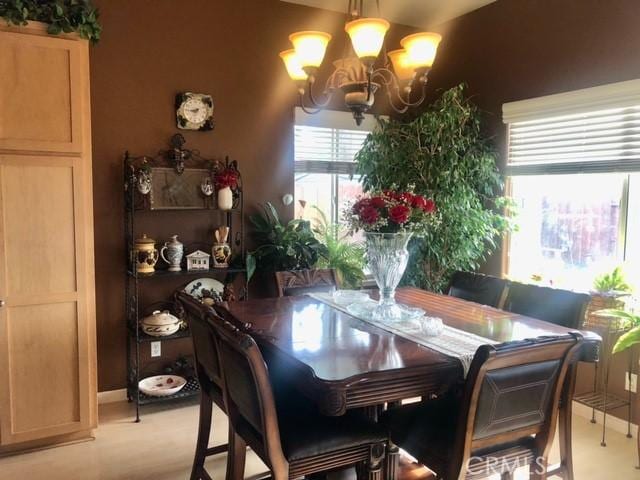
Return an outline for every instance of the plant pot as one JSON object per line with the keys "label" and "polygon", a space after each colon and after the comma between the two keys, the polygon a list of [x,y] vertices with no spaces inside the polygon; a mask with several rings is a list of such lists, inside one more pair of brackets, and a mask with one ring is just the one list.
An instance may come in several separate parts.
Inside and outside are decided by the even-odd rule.
{"label": "plant pot", "polygon": [[367,262],[380,292],[379,306],[373,311],[373,319],[385,321],[401,320],[403,312],[395,300],[395,291],[406,269],[409,257],[407,246],[413,233],[373,233],[365,232]]}
{"label": "plant pot", "polygon": [[221,210],[231,210],[233,207],[233,195],[232,191],[230,187],[225,187],[218,190],[217,198],[218,208]]}

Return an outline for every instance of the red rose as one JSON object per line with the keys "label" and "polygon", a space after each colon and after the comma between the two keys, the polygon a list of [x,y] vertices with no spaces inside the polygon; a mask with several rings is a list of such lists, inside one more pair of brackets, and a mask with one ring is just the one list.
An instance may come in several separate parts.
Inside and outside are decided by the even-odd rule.
{"label": "red rose", "polygon": [[424,209],[426,204],[426,200],[423,196],[419,195],[414,195],[414,196],[411,202],[411,206],[415,208]]}
{"label": "red rose", "polygon": [[431,213],[435,212],[436,208],[435,202],[431,199],[425,199],[425,204],[422,208],[423,211],[427,213]]}
{"label": "red rose", "polygon": [[383,190],[383,195],[389,199],[394,200],[398,200],[399,198],[399,197],[398,193],[390,190],[385,190],[384,192]]}
{"label": "red rose", "polygon": [[405,193],[400,194],[398,198],[400,200],[405,202],[410,205],[412,203],[414,196],[412,193],[408,192],[403,192]]}
{"label": "red rose", "polygon": [[379,216],[378,210],[371,206],[366,206],[359,211],[360,220],[364,223],[369,224],[374,224],[378,220]]}
{"label": "red rose", "polygon": [[397,224],[402,224],[408,221],[411,209],[405,205],[396,205],[389,210],[389,217],[393,222]]}
{"label": "red rose", "polygon": [[370,198],[370,204],[372,207],[379,208],[384,208],[385,206],[385,201],[382,197],[378,196]]}

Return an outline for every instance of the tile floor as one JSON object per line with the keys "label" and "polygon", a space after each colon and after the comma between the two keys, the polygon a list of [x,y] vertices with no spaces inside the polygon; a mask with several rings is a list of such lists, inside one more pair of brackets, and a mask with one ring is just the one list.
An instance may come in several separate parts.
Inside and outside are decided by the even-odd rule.
{"label": "tile floor", "polygon": [[[181,480],[189,478],[197,426],[198,410],[197,405],[190,403],[171,406],[145,406],[141,424],[132,423],[133,411],[131,405],[123,402],[102,405],[100,409],[100,428],[96,431],[96,440],[30,453],[0,458],[0,480]],[[599,444],[600,427],[592,424],[583,418],[577,416],[574,421],[574,458],[576,480],[610,479],[615,480],[640,479],[640,470],[636,470],[635,441],[613,431],[608,432],[608,447],[602,448]],[[226,439],[226,417],[217,410],[214,422],[213,442],[222,444]],[[266,469],[254,453],[248,452],[246,478],[257,477]],[[224,479],[225,455],[220,455],[207,460],[208,470],[219,480]],[[423,480],[429,476],[424,469],[406,468],[402,480]],[[526,469],[517,473],[516,478],[527,478]]]}

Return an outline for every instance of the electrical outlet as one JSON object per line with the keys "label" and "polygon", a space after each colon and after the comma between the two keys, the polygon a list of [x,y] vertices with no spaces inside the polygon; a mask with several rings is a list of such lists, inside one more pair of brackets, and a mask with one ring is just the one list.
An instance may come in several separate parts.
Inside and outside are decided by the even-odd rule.
{"label": "electrical outlet", "polygon": [[151,342],[151,357],[157,357],[161,356],[161,342],[159,341],[153,341],[155,342]]}
{"label": "electrical outlet", "polygon": [[629,372],[625,372],[625,390],[628,391],[635,393],[637,392],[637,374],[631,374],[629,379]]}

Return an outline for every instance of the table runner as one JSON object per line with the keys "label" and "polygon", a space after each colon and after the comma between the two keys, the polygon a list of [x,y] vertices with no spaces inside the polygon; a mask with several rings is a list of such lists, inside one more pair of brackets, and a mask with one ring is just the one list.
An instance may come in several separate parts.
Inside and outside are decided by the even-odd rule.
{"label": "table runner", "polygon": [[444,331],[438,336],[426,336],[418,328],[409,326],[405,323],[396,324],[379,321],[373,319],[355,315],[349,311],[346,305],[337,304],[333,299],[333,295],[329,293],[308,293],[309,296],[336,309],[355,317],[372,325],[448,356],[458,359],[462,365],[465,378],[468,372],[475,353],[481,345],[499,343],[492,340],[444,324]]}

